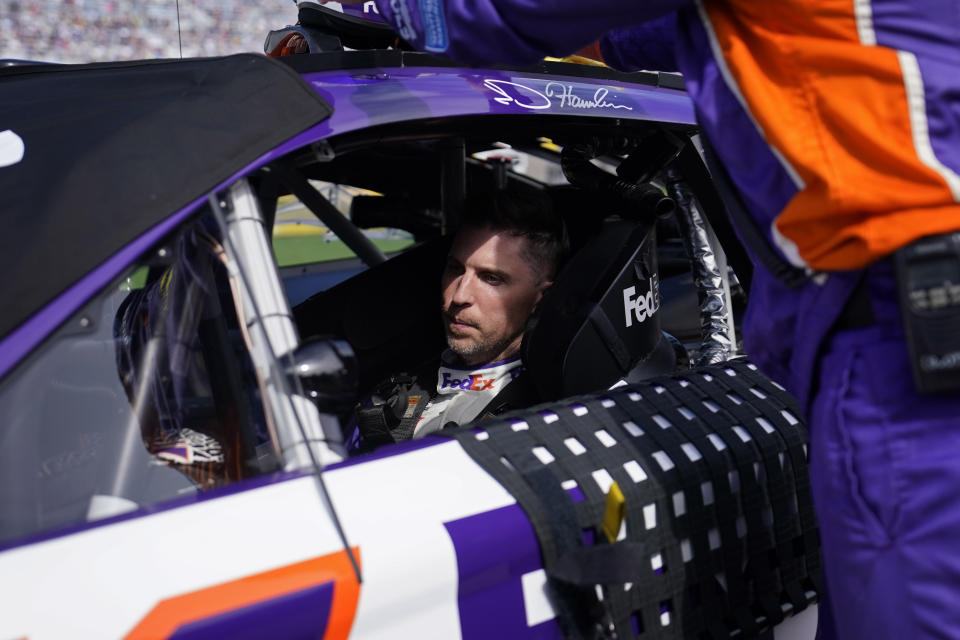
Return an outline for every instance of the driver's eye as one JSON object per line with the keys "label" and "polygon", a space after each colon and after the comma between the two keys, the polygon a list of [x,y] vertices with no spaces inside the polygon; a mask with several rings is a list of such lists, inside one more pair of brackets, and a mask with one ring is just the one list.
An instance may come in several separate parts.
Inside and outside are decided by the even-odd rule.
{"label": "driver's eye", "polygon": [[484,282],[493,285],[498,285],[503,282],[503,278],[495,274],[490,273],[486,273],[481,276]]}
{"label": "driver's eye", "polygon": [[446,273],[452,275],[459,275],[465,272],[463,266],[456,262],[452,261],[447,261],[445,269]]}

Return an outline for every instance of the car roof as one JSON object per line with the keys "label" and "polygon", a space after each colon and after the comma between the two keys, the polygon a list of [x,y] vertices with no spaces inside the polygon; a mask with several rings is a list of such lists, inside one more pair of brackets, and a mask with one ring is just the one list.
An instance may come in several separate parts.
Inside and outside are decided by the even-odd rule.
{"label": "car roof", "polygon": [[[297,70],[335,110],[330,119],[290,144],[291,148],[319,139],[369,127],[408,121],[480,115],[584,116],[611,119],[652,121],[694,126],[696,121],[692,103],[685,92],[682,78],[676,74],[653,72],[621,73],[607,67],[549,61],[528,67],[469,68],[423,53],[392,50],[334,52],[286,57],[278,59]],[[574,87],[576,96],[563,97],[566,87]]]}

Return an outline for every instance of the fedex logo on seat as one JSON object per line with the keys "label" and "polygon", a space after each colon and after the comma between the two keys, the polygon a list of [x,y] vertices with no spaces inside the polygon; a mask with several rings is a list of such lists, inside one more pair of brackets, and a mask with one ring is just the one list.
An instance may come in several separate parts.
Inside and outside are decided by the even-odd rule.
{"label": "fedex logo on seat", "polygon": [[623,298],[625,318],[625,325],[628,329],[635,322],[642,323],[652,316],[659,310],[660,298],[657,274],[653,274],[649,281],[649,290],[645,293],[637,294],[635,285],[623,289]]}
{"label": "fedex logo on seat", "polygon": [[496,378],[483,379],[479,374],[473,374],[462,379],[454,378],[447,372],[442,372],[443,378],[440,388],[459,388],[463,390],[469,390],[480,391],[492,389]]}

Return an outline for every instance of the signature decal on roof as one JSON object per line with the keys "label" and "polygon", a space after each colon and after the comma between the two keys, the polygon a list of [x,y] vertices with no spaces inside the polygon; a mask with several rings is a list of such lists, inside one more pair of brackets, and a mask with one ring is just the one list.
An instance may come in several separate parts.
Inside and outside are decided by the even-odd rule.
{"label": "signature decal on roof", "polygon": [[484,86],[499,95],[493,100],[504,105],[514,104],[519,107],[531,110],[541,110],[557,106],[561,108],[584,109],[622,109],[632,111],[633,107],[608,100],[610,89],[602,87],[597,88],[592,96],[586,98],[576,94],[574,85],[554,81],[547,83],[542,92],[523,84],[503,80],[485,79]]}
{"label": "signature decal on roof", "polygon": [[25,150],[25,146],[21,137],[11,130],[5,130],[0,133],[0,168],[10,166],[19,163],[23,158]]}

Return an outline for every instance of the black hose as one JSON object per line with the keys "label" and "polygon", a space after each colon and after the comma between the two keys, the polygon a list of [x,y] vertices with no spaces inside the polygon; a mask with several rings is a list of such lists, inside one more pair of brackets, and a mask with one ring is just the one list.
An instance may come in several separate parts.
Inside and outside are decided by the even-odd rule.
{"label": "black hose", "polygon": [[635,205],[635,211],[641,215],[668,216],[676,209],[676,203],[655,186],[646,182],[636,183],[611,174],[592,164],[591,160],[606,155],[622,155],[637,152],[637,142],[626,137],[610,138],[595,138],[565,146],[561,155],[561,167],[566,178],[572,185],[588,190],[612,192]]}

